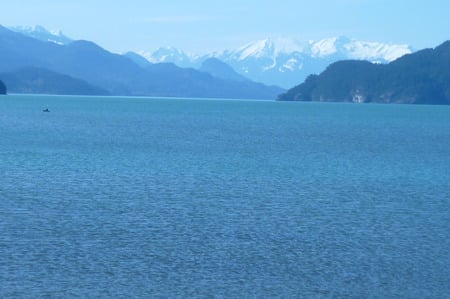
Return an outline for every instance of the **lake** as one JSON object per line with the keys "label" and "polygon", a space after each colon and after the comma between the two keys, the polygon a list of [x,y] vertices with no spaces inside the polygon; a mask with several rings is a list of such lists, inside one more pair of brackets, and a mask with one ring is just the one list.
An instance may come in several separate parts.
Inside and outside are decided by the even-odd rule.
{"label": "lake", "polygon": [[450,106],[434,106],[271,102],[265,101],[9,95],[0,98],[0,298],[68,297],[113,298],[187,297],[192,298],[218,297],[349,298],[449,298],[450,284]]}

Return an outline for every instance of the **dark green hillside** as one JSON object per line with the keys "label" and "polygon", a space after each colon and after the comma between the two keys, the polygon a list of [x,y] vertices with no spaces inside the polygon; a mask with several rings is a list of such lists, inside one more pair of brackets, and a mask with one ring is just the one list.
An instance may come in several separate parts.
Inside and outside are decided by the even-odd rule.
{"label": "dark green hillside", "polygon": [[319,75],[313,75],[307,78],[305,82],[291,89],[279,96],[277,100],[296,101],[315,101],[348,102],[400,103],[423,104],[450,104],[450,40],[434,49],[428,49],[404,56],[386,65],[375,64],[361,61],[342,61],[334,63]]}
{"label": "dark green hillside", "polygon": [[16,71],[0,74],[0,75],[8,85],[10,92],[17,93],[53,94],[78,95],[108,95],[109,93],[105,90],[91,85],[87,82],[41,68],[25,67]]}

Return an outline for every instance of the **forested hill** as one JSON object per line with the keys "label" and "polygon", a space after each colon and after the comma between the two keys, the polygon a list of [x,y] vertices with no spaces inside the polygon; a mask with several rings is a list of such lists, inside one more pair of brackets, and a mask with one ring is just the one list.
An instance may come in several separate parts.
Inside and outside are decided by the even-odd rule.
{"label": "forested hill", "polygon": [[399,103],[422,104],[450,104],[450,40],[433,49],[427,49],[406,55],[386,65],[352,60],[336,62],[319,75],[311,75],[301,84],[280,95],[277,100],[294,101],[315,101],[373,103]]}

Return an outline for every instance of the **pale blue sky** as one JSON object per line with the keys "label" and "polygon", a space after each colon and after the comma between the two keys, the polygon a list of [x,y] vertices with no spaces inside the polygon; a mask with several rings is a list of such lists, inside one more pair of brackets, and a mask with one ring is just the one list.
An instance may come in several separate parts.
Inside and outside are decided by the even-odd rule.
{"label": "pale blue sky", "polygon": [[442,0],[259,0],[225,0],[221,1],[171,0],[158,1],[132,0],[16,0],[2,2],[0,13],[0,24],[5,26],[32,25],[38,24],[50,29],[59,29],[72,38],[91,40],[114,52],[153,50],[160,46],[173,46],[196,53],[237,47],[251,41],[269,37],[290,37],[302,40],[318,39],[341,35],[362,40],[409,44],[416,48],[433,47],[450,38],[450,1]]}

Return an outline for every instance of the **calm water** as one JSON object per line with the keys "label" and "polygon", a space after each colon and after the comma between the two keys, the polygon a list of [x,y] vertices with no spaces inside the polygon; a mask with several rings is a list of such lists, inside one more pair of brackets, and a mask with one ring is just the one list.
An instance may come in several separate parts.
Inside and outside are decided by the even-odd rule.
{"label": "calm water", "polygon": [[[242,297],[449,298],[450,289],[450,107],[436,106],[326,104],[203,100],[23,96],[0,97],[0,298],[41,297],[145,297]],[[50,113],[40,112],[49,107]]]}

